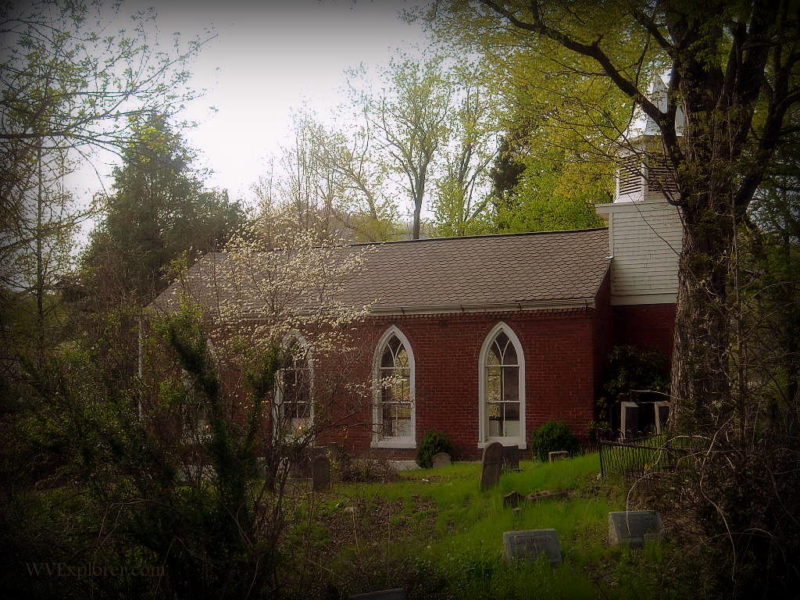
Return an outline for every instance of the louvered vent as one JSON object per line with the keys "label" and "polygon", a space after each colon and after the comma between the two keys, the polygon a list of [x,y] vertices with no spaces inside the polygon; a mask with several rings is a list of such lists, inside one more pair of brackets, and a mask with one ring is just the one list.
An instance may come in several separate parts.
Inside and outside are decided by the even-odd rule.
{"label": "louvered vent", "polygon": [[650,157],[649,161],[647,183],[649,192],[659,192],[667,194],[678,192],[677,184],[674,175],[674,171],[668,163],[665,155],[661,154],[655,154]]}
{"label": "louvered vent", "polygon": [[619,196],[641,192],[641,183],[642,177],[640,161],[636,155],[632,155],[623,159],[619,172]]}

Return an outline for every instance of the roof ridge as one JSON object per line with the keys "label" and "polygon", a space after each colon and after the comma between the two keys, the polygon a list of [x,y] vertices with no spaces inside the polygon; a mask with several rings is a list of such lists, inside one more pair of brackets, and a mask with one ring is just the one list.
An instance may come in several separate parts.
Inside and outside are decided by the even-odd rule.
{"label": "roof ridge", "polygon": [[562,230],[554,230],[527,232],[501,233],[491,234],[480,234],[465,236],[453,236],[418,239],[352,243],[339,247],[348,247],[371,246],[394,244],[399,244],[448,241],[474,239],[506,238],[556,234],[565,234],[584,233],[608,230],[608,227],[597,227],[597,228]]}

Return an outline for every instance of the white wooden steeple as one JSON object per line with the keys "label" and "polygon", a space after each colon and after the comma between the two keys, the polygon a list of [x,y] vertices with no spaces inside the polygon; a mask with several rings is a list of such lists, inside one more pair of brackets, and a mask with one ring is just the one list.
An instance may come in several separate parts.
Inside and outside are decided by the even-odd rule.
{"label": "white wooden steeple", "polygon": [[[609,221],[609,254],[612,259],[611,276],[611,302],[615,305],[635,305],[672,303],[676,301],[678,260],[682,244],[682,227],[679,210],[668,201],[677,191],[673,173],[665,156],[658,126],[638,106],[621,142],[626,146],[620,157],[613,203],[597,206],[597,212]],[[666,82],[658,76],[647,94],[651,101],[662,109],[666,109]],[[682,135],[684,119],[683,111],[677,111],[677,134]]]}

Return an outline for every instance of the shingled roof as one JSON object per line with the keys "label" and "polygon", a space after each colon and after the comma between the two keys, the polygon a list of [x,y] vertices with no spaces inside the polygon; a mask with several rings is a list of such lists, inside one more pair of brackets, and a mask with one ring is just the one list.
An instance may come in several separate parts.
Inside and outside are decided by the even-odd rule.
{"label": "shingled roof", "polygon": [[[344,255],[367,247],[365,263],[360,271],[348,277],[337,300],[349,306],[371,305],[372,313],[398,313],[466,311],[568,306],[593,303],[609,267],[607,228],[586,230],[444,238],[347,246],[336,250]],[[224,264],[225,254],[213,253],[205,256],[190,269],[187,280],[198,298],[210,299],[215,291],[207,289],[208,273]],[[177,288],[173,285],[154,302],[155,307],[166,308],[174,303]]]}

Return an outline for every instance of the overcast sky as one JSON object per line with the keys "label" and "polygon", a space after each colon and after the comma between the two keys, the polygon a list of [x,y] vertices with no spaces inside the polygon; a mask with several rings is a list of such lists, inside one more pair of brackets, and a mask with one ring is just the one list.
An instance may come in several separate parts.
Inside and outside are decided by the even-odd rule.
{"label": "overcast sky", "polygon": [[[217,36],[207,44],[190,66],[193,87],[208,91],[191,105],[184,117],[198,122],[198,126],[185,134],[191,145],[202,152],[202,165],[215,170],[209,185],[228,189],[234,198],[247,197],[247,190],[264,171],[267,157],[277,152],[281,143],[286,143],[293,112],[305,106],[317,111],[323,118],[344,100],[345,69],[364,63],[372,70],[388,61],[390,54],[397,49],[420,49],[429,45],[420,23],[408,23],[399,18],[399,10],[421,4],[425,0],[280,0],[223,0],[194,2],[169,0],[128,0],[123,5],[123,13],[152,6],[157,14],[158,38],[168,45],[175,31],[188,41],[212,26]],[[85,172],[78,181],[82,194],[100,188],[95,175]]]}

